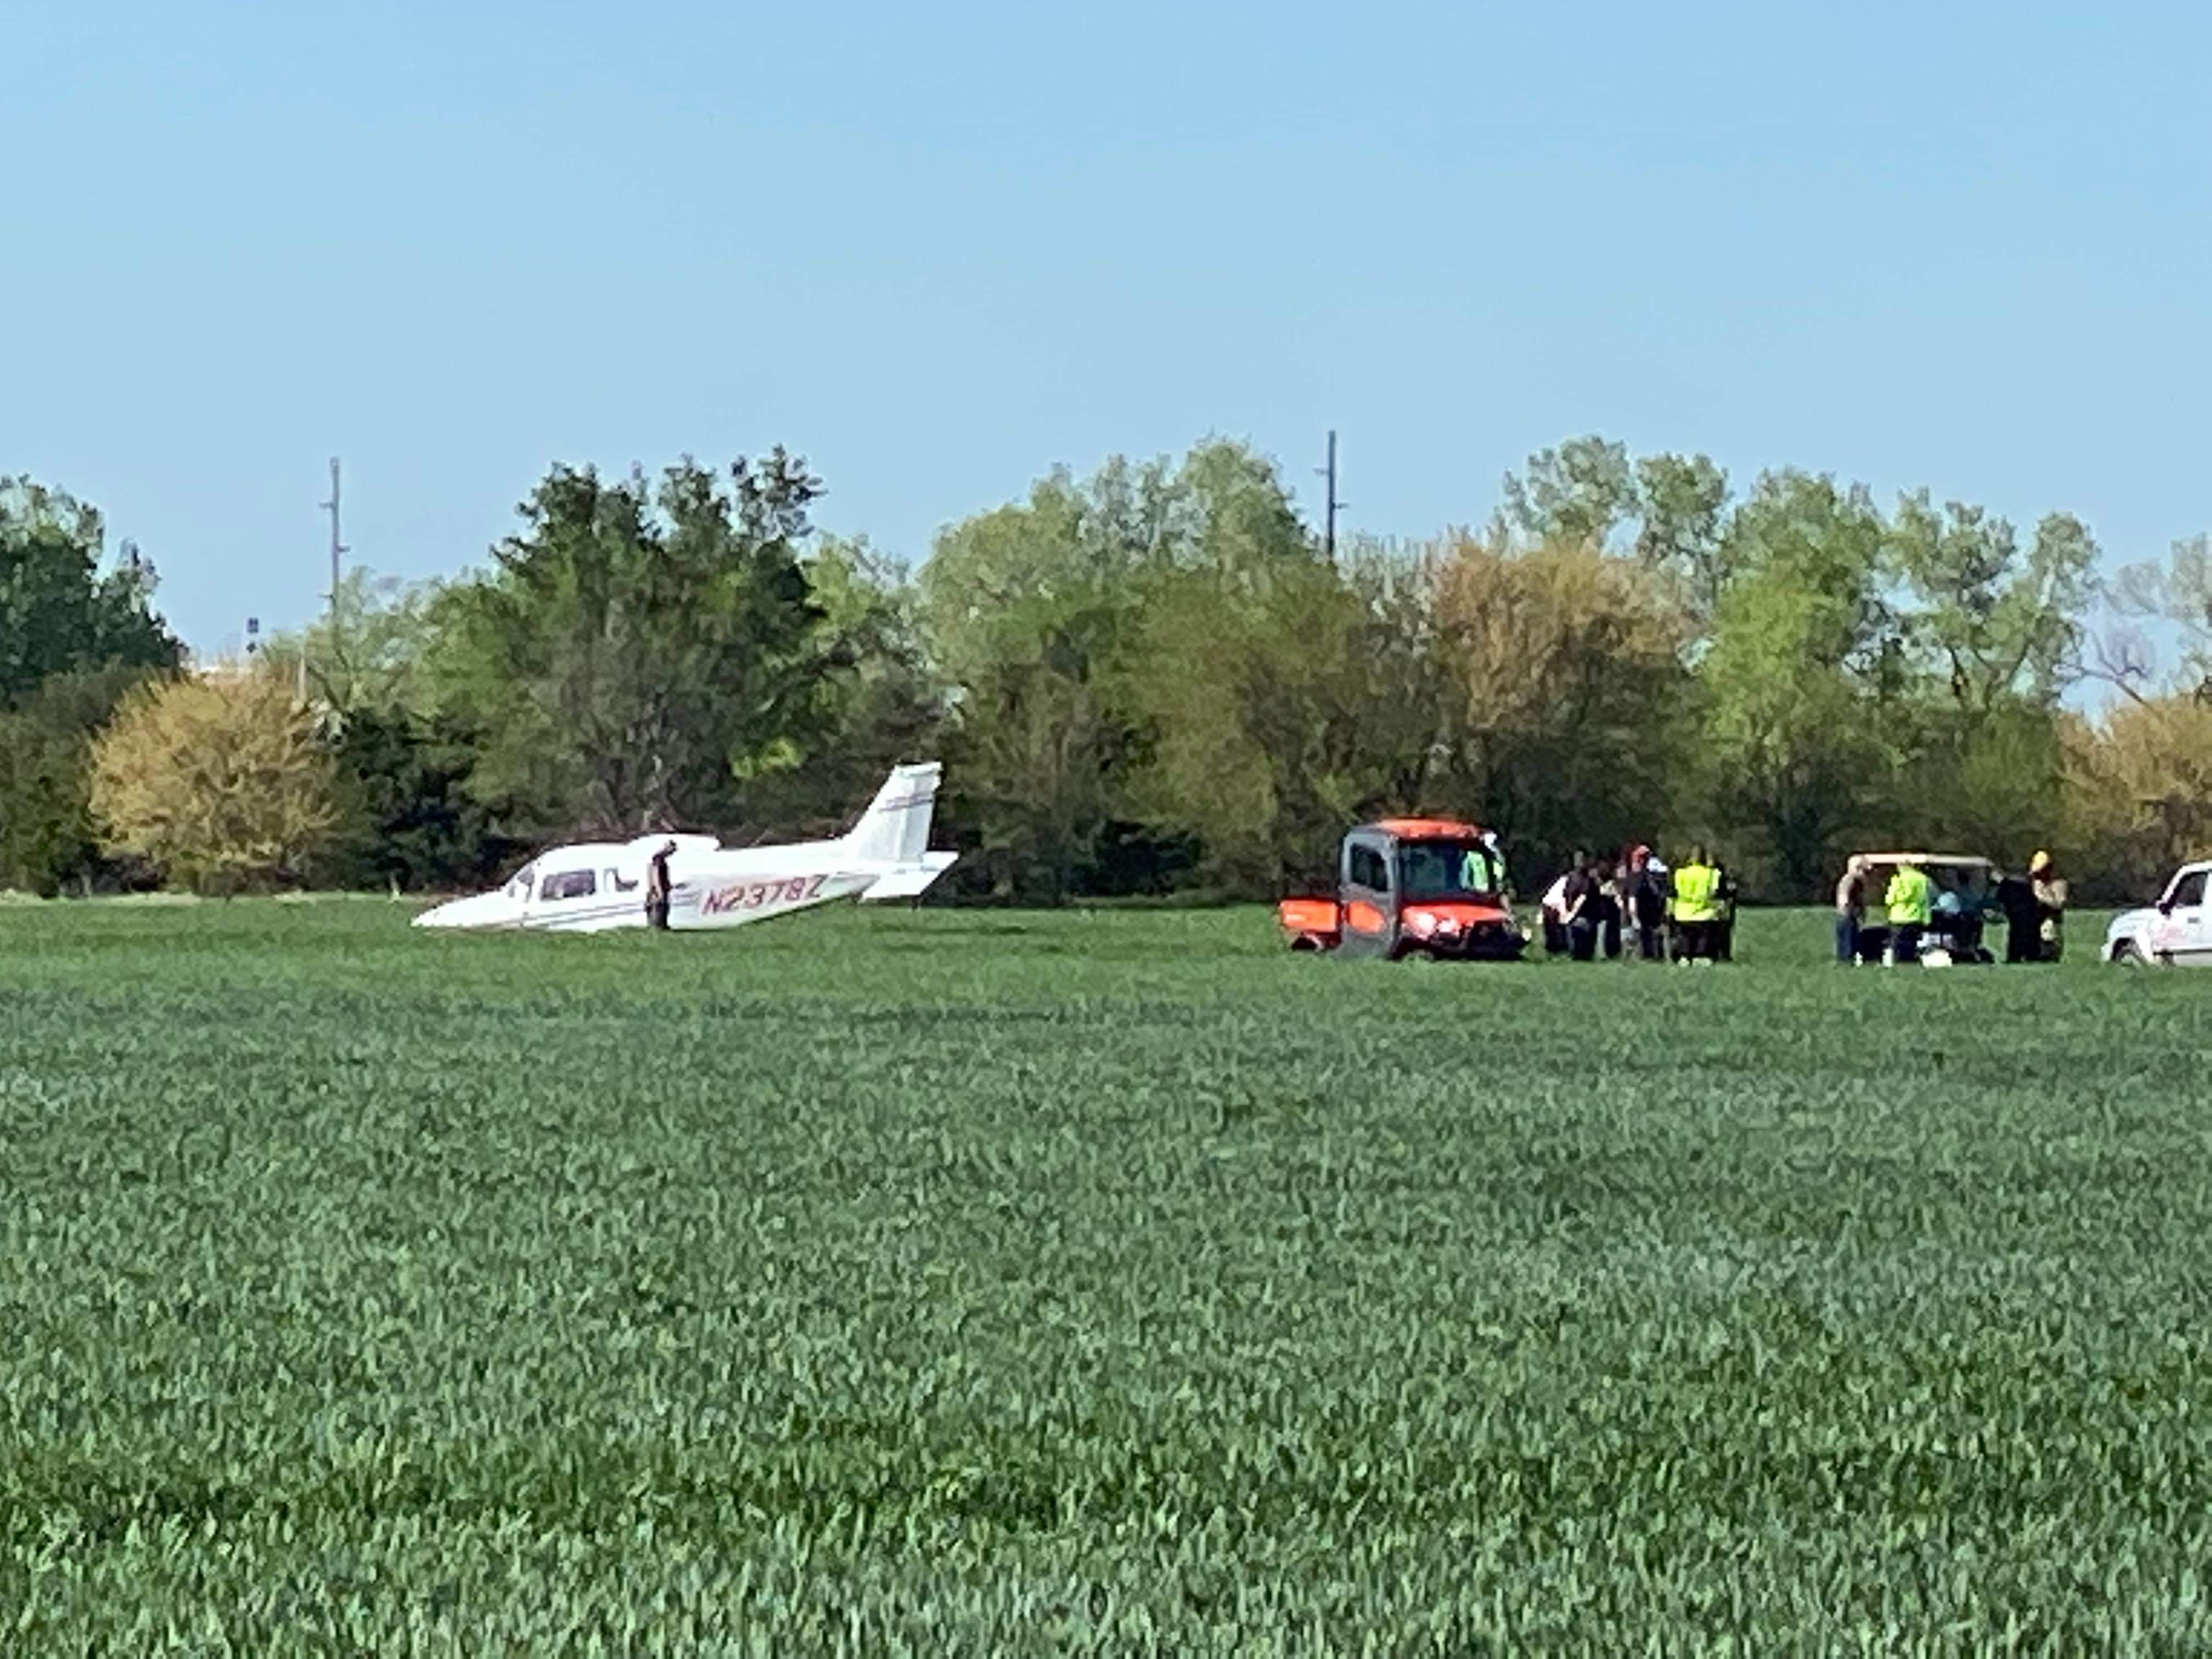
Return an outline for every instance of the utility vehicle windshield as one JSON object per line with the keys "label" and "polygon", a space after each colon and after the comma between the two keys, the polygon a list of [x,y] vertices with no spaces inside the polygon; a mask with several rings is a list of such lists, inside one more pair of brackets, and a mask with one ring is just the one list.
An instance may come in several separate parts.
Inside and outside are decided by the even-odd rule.
{"label": "utility vehicle windshield", "polygon": [[1401,892],[1407,901],[1492,897],[1498,890],[1498,877],[1490,852],[1476,841],[1440,840],[1402,842],[1397,850]]}

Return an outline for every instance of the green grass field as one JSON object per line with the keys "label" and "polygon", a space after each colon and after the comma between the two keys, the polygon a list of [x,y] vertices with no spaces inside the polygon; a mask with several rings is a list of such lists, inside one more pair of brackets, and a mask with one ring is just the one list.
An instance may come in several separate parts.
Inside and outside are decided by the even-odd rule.
{"label": "green grass field", "polygon": [[1347,964],[1279,953],[1263,914],[831,913],[717,938],[429,938],[380,902],[0,909],[0,1644],[11,1651],[685,1650],[1419,1651],[1547,1645],[1638,1650],[2201,1648],[2212,1640],[2212,977],[2100,969],[2087,916],[2062,969],[1848,973],[1826,966],[1824,916],[1753,916],[1732,970]]}

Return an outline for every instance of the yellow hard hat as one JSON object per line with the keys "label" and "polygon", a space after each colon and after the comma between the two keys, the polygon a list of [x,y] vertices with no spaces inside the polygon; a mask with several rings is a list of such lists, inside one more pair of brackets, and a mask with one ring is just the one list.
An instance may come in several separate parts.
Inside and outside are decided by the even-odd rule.
{"label": "yellow hard hat", "polygon": [[2031,873],[2039,873],[2051,866],[2053,860],[2051,854],[2046,851],[2038,850],[2030,860],[2029,869]]}

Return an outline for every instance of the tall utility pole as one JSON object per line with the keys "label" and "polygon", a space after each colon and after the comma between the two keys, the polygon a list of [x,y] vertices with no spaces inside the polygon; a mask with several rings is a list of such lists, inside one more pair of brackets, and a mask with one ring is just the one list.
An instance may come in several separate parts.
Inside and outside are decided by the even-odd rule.
{"label": "tall utility pole", "polygon": [[319,505],[330,516],[331,587],[328,595],[331,629],[335,638],[341,574],[341,556],[349,550],[341,540],[341,469],[339,458],[332,457],[330,463],[331,480],[331,498]]}
{"label": "tall utility pole", "polygon": [[[330,554],[331,585],[327,597],[329,607],[329,651],[335,656],[338,645],[338,608],[342,572],[342,556],[350,550],[341,540],[341,468],[339,458],[332,457],[330,461],[331,490],[329,500],[319,505],[330,515]],[[301,673],[301,697],[305,701],[307,676],[304,636]]]}
{"label": "tall utility pole", "polygon": [[1326,554],[1333,561],[1335,556],[1337,514],[1346,504],[1337,497],[1337,433],[1333,428],[1327,434],[1326,465],[1316,471],[1327,481],[1324,509],[1324,543]]}

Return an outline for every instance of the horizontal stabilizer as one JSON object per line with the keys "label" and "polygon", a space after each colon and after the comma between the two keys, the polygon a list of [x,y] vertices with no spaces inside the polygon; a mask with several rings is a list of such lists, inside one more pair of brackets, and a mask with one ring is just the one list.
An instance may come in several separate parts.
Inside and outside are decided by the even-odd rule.
{"label": "horizontal stabilizer", "polygon": [[957,860],[957,854],[951,852],[927,852],[915,863],[902,866],[882,875],[859,896],[864,902],[919,896]]}

